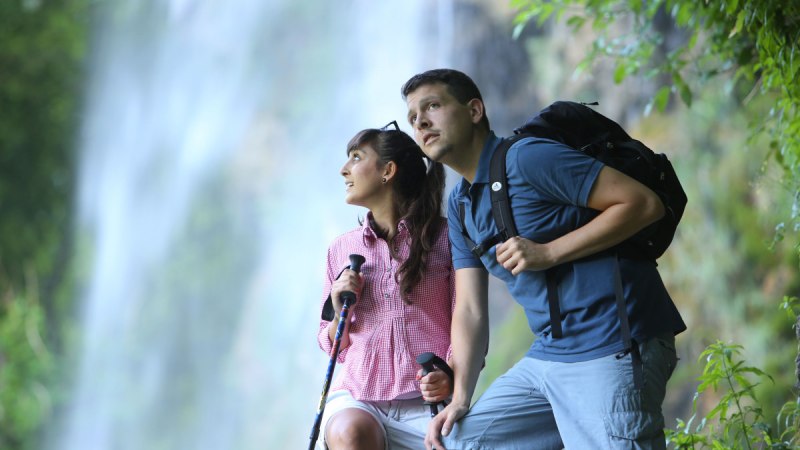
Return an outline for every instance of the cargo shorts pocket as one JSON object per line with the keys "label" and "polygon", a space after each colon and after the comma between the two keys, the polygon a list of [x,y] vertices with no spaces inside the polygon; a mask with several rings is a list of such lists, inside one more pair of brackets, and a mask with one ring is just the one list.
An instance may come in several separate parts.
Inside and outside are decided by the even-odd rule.
{"label": "cargo shorts pocket", "polygon": [[617,397],[611,410],[604,415],[604,425],[607,433],[612,440],[619,439],[631,441],[647,441],[659,438],[663,439],[664,421],[663,414],[642,409],[641,395],[640,391],[634,389]]}
{"label": "cargo shorts pocket", "polygon": [[610,437],[615,438],[635,441],[642,440],[650,440],[663,436],[664,424],[663,415],[644,411],[622,411],[607,414],[604,419],[606,431]]}

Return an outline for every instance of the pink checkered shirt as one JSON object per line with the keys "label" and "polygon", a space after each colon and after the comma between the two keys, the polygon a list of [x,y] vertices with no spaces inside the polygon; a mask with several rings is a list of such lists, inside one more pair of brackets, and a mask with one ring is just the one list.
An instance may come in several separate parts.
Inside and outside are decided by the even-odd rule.
{"label": "pink checkered shirt", "polygon": [[[409,295],[410,304],[406,304],[401,298],[395,276],[400,263],[391,259],[387,242],[379,238],[369,224],[369,220],[365,220],[364,225],[338,237],[329,247],[322,305],[329,294],[332,282],[349,263],[349,255],[356,253],[366,257],[361,269],[365,282],[361,294],[350,311],[349,346],[340,350],[337,362],[339,373],[332,385],[332,390],[347,389],[356,400],[383,401],[421,396],[416,376],[419,366],[416,362],[417,355],[424,352],[433,352],[446,360],[450,353],[450,327],[455,298],[454,277],[446,223],[443,222],[434,246],[428,256],[427,270],[425,276]],[[397,253],[404,260],[409,254],[409,231],[404,221],[400,221],[395,243],[401,243]],[[332,344],[328,334],[329,321],[320,321],[318,339],[322,351],[330,354]]]}

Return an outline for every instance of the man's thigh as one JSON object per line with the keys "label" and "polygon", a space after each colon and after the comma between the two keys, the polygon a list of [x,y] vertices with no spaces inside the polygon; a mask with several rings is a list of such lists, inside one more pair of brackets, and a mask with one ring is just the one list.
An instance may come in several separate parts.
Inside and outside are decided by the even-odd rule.
{"label": "man's thigh", "polygon": [[498,377],[464,417],[455,425],[451,433],[444,440],[447,449],[562,449],[562,445],[551,407],[548,401],[540,390],[540,373],[546,364],[530,358],[524,358],[502,376]]}
{"label": "man's thigh", "polygon": [[652,339],[640,345],[642,370],[639,388],[634,383],[634,366],[630,355],[619,359],[614,355],[580,363],[557,363],[547,376],[546,389],[566,448],[621,449],[665,449],[663,413],[660,408],[664,398],[666,384],[675,366],[674,338],[666,336]]}

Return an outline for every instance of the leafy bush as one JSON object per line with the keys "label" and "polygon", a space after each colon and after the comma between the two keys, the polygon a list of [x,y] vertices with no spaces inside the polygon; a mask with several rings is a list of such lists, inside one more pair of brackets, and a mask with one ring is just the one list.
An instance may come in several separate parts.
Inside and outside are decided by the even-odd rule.
{"label": "leafy bush", "polygon": [[[692,416],[686,421],[679,419],[675,430],[666,430],[667,440],[677,449],[797,449],[800,443],[800,404],[796,401],[786,403],[779,413],[777,426],[773,427],[766,423],[763,412],[756,398],[755,389],[760,382],[771,377],[758,368],[746,366],[740,356],[743,346],[717,341],[702,352],[700,359],[706,360],[703,372],[699,379],[700,383],[693,399]],[[716,405],[699,418],[701,399],[714,394],[719,395]]]}
{"label": "leafy bush", "polygon": [[37,303],[35,295],[18,295],[11,293],[0,299],[0,449],[34,449],[43,425],[50,415],[52,403],[49,389],[55,370],[54,357],[42,338],[45,322],[43,308]]}

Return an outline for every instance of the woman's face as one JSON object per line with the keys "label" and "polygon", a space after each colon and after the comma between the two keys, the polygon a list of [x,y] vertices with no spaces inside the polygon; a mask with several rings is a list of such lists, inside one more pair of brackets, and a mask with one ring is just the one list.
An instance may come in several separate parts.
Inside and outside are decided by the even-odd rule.
{"label": "woman's face", "polygon": [[380,161],[377,154],[370,144],[365,144],[349,152],[347,161],[340,171],[345,180],[346,190],[345,202],[354,205],[363,206],[369,209],[373,209],[372,205],[384,195],[389,186],[382,182],[383,174],[383,165]]}

